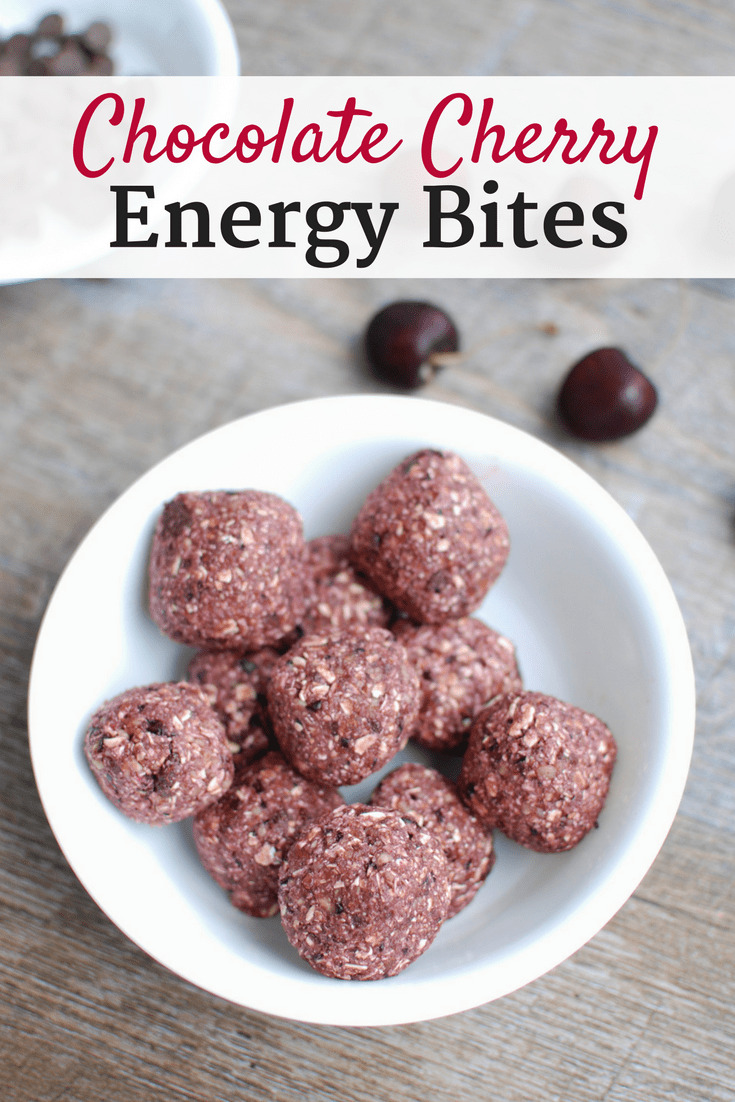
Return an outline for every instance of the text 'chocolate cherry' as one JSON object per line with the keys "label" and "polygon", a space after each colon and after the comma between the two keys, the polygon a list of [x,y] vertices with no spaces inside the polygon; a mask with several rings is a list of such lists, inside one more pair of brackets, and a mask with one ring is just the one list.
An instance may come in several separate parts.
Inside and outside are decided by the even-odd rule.
{"label": "text 'chocolate cherry'", "polygon": [[445,312],[430,303],[414,301],[397,301],[385,307],[374,316],[368,326],[365,337],[365,348],[368,361],[378,378],[397,387],[412,389],[424,384],[457,353],[459,345],[458,335],[454,324]]}
{"label": "text 'chocolate cherry'", "polygon": [[618,348],[602,348],[588,354],[571,368],[559,391],[557,409],[562,422],[571,433],[583,439],[599,442],[617,440],[638,430],[649,420],[657,406],[657,391],[653,384]]}

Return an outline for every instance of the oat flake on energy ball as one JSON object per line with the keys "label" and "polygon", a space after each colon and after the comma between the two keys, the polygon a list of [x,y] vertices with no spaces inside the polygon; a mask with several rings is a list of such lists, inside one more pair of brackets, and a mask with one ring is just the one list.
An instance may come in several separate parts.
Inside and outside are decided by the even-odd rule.
{"label": "oat flake on energy ball", "polygon": [[410,817],[388,810],[357,804],[339,808],[306,828],[290,848],[279,878],[279,907],[286,936],[300,955],[319,972],[333,978],[371,980],[398,974],[429,947],[446,916],[450,897],[446,861],[440,845]]}
{"label": "oat flake on energy ball", "polygon": [[393,611],[389,602],[372,588],[367,579],[359,574],[349,560],[349,538],[343,535],[324,536],[310,541],[306,544],[306,566],[309,583],[306,611],[301,625],[304,633],[324,633],[348,629],[360,630],[369,626],[388,627]]}
{"label": "oat flake on energy ball", "polygon": [[353,561],[379,591],[416,622],[437,624],[467,615],[478,607],[505,564],[509,549],[508,527],[466,463],[453,453],[425,449],[405,459],[368,496],[353,525],[351,536]]}
{"label": "oat flake on energy ball", "polygon": [[476,618],[467,617],[441,625],[415,625],[401,620],[393,626],[393,632],[406,649],[410,662],[418,671],[421,681],[421,701],[418,719],[412,734],[413,741],[428,749],[461,754],[466,743],[469,725],[475,714],[495,697],[504,693],[520,691],[522,686],[512,643]]}
{"label": "oat flake on energy ball", "polygon": [[182,820],[220,797],[230,786],[233,776],[233,764],[224,729],[201,690],[187,682],[154,684],[128,690],[105,703],[93,716],[85,737],[84,750],[89,764],[103,792],[128,817],[140,822],[159,824]]}
{"label": "oat flake on energy ball", "polygon": [[435,770],[417,763],[405,763],[387,775],[375,789],[370,800],[371,805],[390,809],[414,818],[420,826],[432,833],[441,846],[447,860],[451,897],[447,918],[453,917],[471,901],[492,869],[495,861],[492,833],[477,820],[461,802],[455,784]]}
{"label": "oat flake on energy ball", "polygon": [[208,650],[199,651],[190,662],[187,673],[188,680],[198,685],[206,694],[213,708],[224,725],[234,761],[236,774],[265,752],[269,746],[270,721],[268,716],[265,694],[268,679],[279,654],[274,648],[265,647],[253,652],[243,653],[238,651]]}
{"label": "oat flake on energy ball", "polygon": [[408,663],[405,650],[387,629],[369,628],[360,633],[347,632],[304,636],[275,665],[267,690],[268,704],[274,732],[284,755],[299,772],[315,782],[336,785],[357,783],[387,762],[407,742],[417,715],[419,696],[418,675]]}
{"label": "oat flake on energy ball", "polygon": [[233,905],[253,917],[268,917],[277,913],[278,871],[293,839],[311,821],[344,803],[337,789],[317,786],[307,781],[292,769],[278,752],[270,752],[243,771],[238,783],[219,800],[199,813],[194,819],[194,840],[203,865],[218,884],[230,893]]}
{"label": "oat flake on energy ball", "polygon": [[538,852],[560,852],[572,848],[595,826],[606,799],[616,755],[616,742],[606,725],[594,715],[542,693],[528,692],[501,697],[475,718],[457,786],[461,796],[472,812],[489,827],[496,827],[513,840]]}
{"label": "oat flake on energy ball", "polygon": [[276,643],[294,629],[304,611],[304,544],[301,518],[292,506],[276,495],[254,490],[234,492],[181,493],[165,505],[156,527],[150,561],[150,606],[152,618],[165,633],[178,642],[213,648],[252,650]]}

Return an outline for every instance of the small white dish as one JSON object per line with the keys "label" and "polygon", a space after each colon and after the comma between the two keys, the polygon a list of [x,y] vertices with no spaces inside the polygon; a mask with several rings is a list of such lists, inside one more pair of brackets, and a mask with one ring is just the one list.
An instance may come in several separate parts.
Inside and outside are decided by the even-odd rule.
{"label": "small white dish", "polygon": [[[232,109],[240,67],[238,47],[229,17],[219,0],[68,0],[57,9],[64,19],[65,33],[80,33],[96,21],[107,21],[113,34],[109,52],[114,64],[114,78],[88,78],[90,85],[76,78],[58,78],[56,87],[45,78],[11,84],[13,109],[6,120],[24,149],[42,148],[50,166],[31,160],[9,160],[0,188],[23,193],[26,198],[21,216],[0,239],[0,285],[35,279],[88,273],[86,266],[108,254],[114,229],[106,190],[91,195],[72,186],[59,188],[53,160],[69,157],[68,128],[79,115],[70,114],[75,103],[80,114],[86,104],[77,103],[87,87],[97,93],[117,78],[160,77],[213,77],[221,79],[175,83],[176,98],[158,82],[143,82],[148,104],[168,104],[156,119],[162,127],[176,104],[192,122],[200,109],[203,118],[225,118]],[[55,9],[47,0],[4,0],[0,7],[0,40],[18,32],[32,32],[42,17]],[[195,160],[176,168],[177,195],[184,199],[205,170]],[[146,184],[164,189],[173,166],[159,162],[146,177]],[[139,85],[128,81],[124,86],[130,92]],[[180,117],[172,117],[170,125],[180,122]]]}
{"label": "small white dish", "polygon": [[[613,916],[638,885],[666,837],[679,803],[689,766],[694,726],[694,681],[686,633],[672,590],[651,549],[628,516],[598,484],[561,454],[519,430],[467,409],[406,397],[362,396],[318,399],[263,411],[222,427],[177,451],[136,482],[99,520],[73,557],[56,588],[36,643],[29,693],[29,730],[34,771],[46,814],[62,849],[81,882],[114,923],[152,957],[198,986],[248,1008],[305,1021],[354,1026],[404,1023],[446,1015],[496,999],[541,975],[575,952]],[[278,919],[252,920],[234,909],[198,863],[188,823],[154,829],[128,821],[103,797],[83,758],[82,739],[89,716],[102,701],[130,686],[176,677],[185,669],[185,651],[162,636],[146,614],[146,563],[152,529],[162,504],[180,490],[251,487],[278,492],[303,513],[307,537],[346,530],[365,495],[400,459],[425,445],[457,451],[468,461],[509,523],[512,554],[478,614],[515,640],[526,687],[552,694],[600,715],[617,738],[619,753],[608,801],[599,824],[574,851],[558,855],[533,854],[497,836],[497,865],[473,902],[443,927],[431,949],[397,977],[370,983],[329,980],[310,970],[288,945]],[[352,796],[372,790],[368,780]]]}
{"label": "small white dish", "polygon": [[66,32],[80,32],[96,20],[110,24],[113,35],[110,53],[118,76],[238,76],[240,67],[238,47],[228,15],[219,0],[140,0],[136,4],[126,0],[65,0],[57,7],[48,0],[4,0],[0,14],[0,34],[6,36],[13,33],[31,31],[42,16],[57,10],[64,18]]}

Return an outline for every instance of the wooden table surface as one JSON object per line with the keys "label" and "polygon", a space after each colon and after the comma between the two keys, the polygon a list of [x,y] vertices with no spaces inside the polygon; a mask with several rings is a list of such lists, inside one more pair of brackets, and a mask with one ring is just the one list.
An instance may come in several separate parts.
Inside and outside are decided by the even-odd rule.
{"label": "wooden table surface", "polygon": [[[311,281],[60,281],[1,287],[0,516],[0,1079],[4,1102],[150,1102],[154,1100],[337,1102],[496,1099],[500,1102],[731,1102],[735,1097],[735,348],[735,294],[730,284],[656,281]],[[28,758],[25,701],[31,651],[46,601],[71,552],[99,514],[130,482],[173,448],[234,417],[294,398],[378,390],[354,354],[358,336],[375,306],[397,297],[431,297],[455,314],[469,351],[462,363],[445,371],[423,394],[497,415],[559,447],[605,485],[642,528],[673,583],[690,633],[698,684],[698,723],[693,765],[681,809],[660,856],[632,899],[593,941],[549,975],[497,1003],[433,1022],[374,1031],[307,1026],[243,1011],[193,988],[148,959],[101,914],[65,863],[43,815]],[[734,68],[735,14],[713,0],[605,2],[522,0],[369,3],[229,0],[247,73],[730,73]],[[601,343],[623,345],[660,386],[661,406],[652,423],[626,442],[598,447],[578,444],[558,433],[548,412],[560,377],[577,356]]]}

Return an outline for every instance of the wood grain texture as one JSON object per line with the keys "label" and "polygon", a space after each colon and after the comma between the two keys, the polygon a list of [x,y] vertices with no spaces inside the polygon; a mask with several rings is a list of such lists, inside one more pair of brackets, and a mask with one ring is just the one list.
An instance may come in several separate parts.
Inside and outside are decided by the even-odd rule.
{"label": "wood grain texture", "polygon": [[[58,281],[0,288],[0,853],[0,1078],[4,1102],[236,1102],[373,1102],[377,1099],[522,1102],[731,1102],[735,1097],[735,439],[735,301],[732,284],[622,281],[314,281]],[[548,976],[494,1004],[438,1021],[388,1029],[343,1031],[282,1021],[238,1009],[195,989],[152,962],[116,930],[79,886],[50,833],[35,789],[27,751],[25,696],[33,641],[51,589],[74,548],[100,513],[130,482],[173,448],[236,416],[295,398],[380,390],[358,361],[358,337],[374,308],[398,296],[433,298],[454,314],[466,344],[466,358],[437,378],[423,394],[500,416],[557,446],[607,487],[639,524],[672,580],[688,626],[696,666],[699,715],[694,759],[680,814],[657,861],[629,903],[591,943]],[[730,73],[735,65],[735,11],[713,0],[611,2],[607,0],[392,1],[279,0],[226,0],[238,32],[245,73]],[[646,368],[661,389],[661,408],[645,431],[619,444],[597,447],[572,442],[556,429],[550,410],[560,377],[575,358],[599,343],[620,344]]]}

